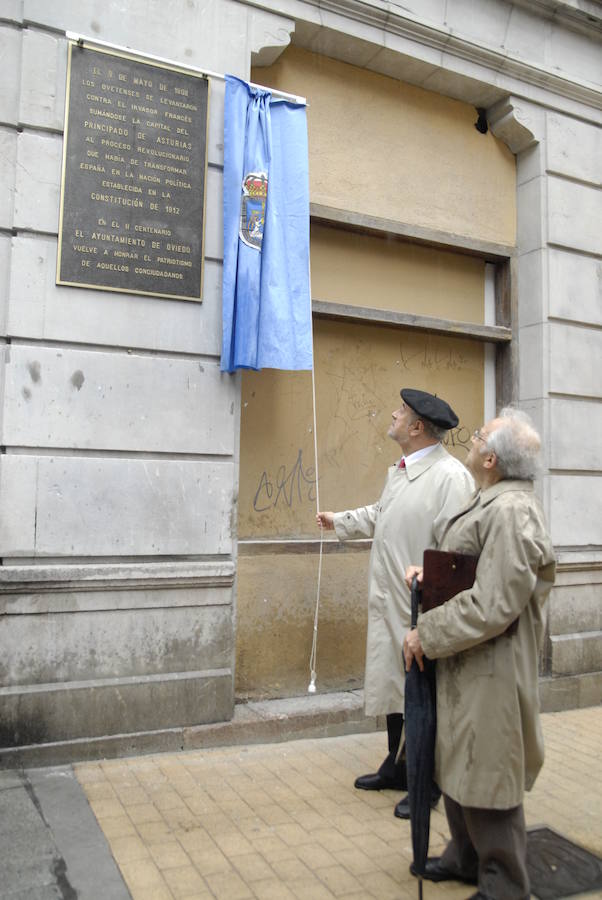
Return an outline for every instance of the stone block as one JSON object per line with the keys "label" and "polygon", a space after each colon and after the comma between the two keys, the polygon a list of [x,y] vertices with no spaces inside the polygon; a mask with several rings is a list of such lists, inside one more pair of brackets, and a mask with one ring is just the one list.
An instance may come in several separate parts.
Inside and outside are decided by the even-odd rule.
{"label": "stone block", "polygon": [[517,184],[521,185],[543,174],[545,170],[545,159],[541,143],[530,146],[518,153],[516,158],[517,164]]}
{"label": "stone block", "polygon": [[590,584],[555,585],[549,601],[549,613],[548,624],[550,635],[555,636],[587,632],[602,631],[602,606],[600,602],[600,597],[602,586],[599,579],[595,579],[595,573],[589,573],[593,580]]}
{"label": "stone block", "polygon": [[11,547],[13,553],[20,556],[29,555],[35,543],[36,472],[36,465],[34,457],[21,457],[19,463],[16,467],[5,453],[0,458],[0,507],[2,511],[0,518],[0,548]]}
{"label": "stone block", "polygon": [[476,107],[488,108],[508,94],[497,87],[487,84],[482,78],[482,74],[479,67],[451,53],[442,52],[441,68],[426,78],[422,84],[424,88],[461,101]]}
{"label": "stone block", "polygon": [[551,675],[568,675],[602,671],[602,630],[584,634],[579,633],[560,635],[554,635],[550,636],[551,654]]}
{"label": "stone block", "polygon": [[447,4],[445,12],[445,25],[452,33],[465,35],[475,39],[479,42],[483,41],[488,45],[498,48],[505,43],[509,22],[509,14],[507,6],[491,3],[475,3],[470,0],[454,0],[453,4]]}
{"label": "stone block", "polygon": [[545,322],[547,318],[547,300],[545,294],[545,283],[544,276],[547,251],[539,249],[521,255],[518,260],[518,320],[520,328]]}
{"label": "stone block", "polygon": [[102,458],[74,456],[34,456],[4,454],[0,461],[0,500],[4,512],[0,524],[0,557],[80,557],[165,556],[223,554],[232,553],[231,517],[234,506],[233,493],[234,476],[232,463],[191,460],[156,460],[141,458]]}
{"label": "stone block", "polygon": [[6,329],[8,312],[9,280],[11,252],[11,241],[8,236],[0,234],[0,337],[6,336]]}
{"label": "stone block", "polygon": [[209,165],[207,172],[206,187],[206,200],[205,204],[206,216],[204,243],[204,252],[206,257],[216,260],[223,260],[223,170]]}
{"label": "stone block", "polygon": [[[0,664],[0,684],[7,686],[167,674],[182,671],[193,671],[201,659],[206,669],[228,668],[232,663],[232,607],[228,604],[198,607],[194,594],[201,589],[183,589],[192,602],[190,606],[168,606],[174,598],[180,600],[178,589],[162,590],[156,599],[153,590],[143,592],[154,603],[159,599],[165,607],[127,609],[127,596],[117,595],[120,607],[111,609],[112,592],[100,592],[105,608],[101,616],[95,611],[64,612],[58,609],[42,615],[6,615],[3,620],[4,650]],[[220,593],[230,595],[230,588],[223,588]],[[217,589],[210,589],[215,597]]]}
{"label": "stone block", "polygon": [[540,700],[542,712],[557,712],[565,710],[599,705],[602,701],[602,672],[597,672],[572,676],[559,676],[540,679],[539,688]]}
{"label": "stone block", "polygon": [[602,398],[602,370],[599,363],[602,358],[602,331],[552,322],[549,327],[549,358],[554,361],[550,371],[550,391],[562,394],[571,394],[595,398]]}
{"label": "stone block", "polygon": [[597,471],[600,466],[600,448],[602,444],[602,404],[596,401],[575,400],[553,397],[548,400],[548,429],[553,438],[549,445],[549,466],[553,469]]}
{"label": "stone block", "polygon": [[546,47],[549,36],[549,30],[542,22],[541,18],[536,14],[531,13],[528,9],[513,4],[508,13],[508,20],[505,33],[500,43],[502,50],[522,60],[546,65]]}
{"label": "stone block", "polygon": [[209,164],[216,166],[223,166],[223,157],[224,153],[223,138],[225,87],[225,81],[218,79],[210,79],[208,130],[207,159]]}
{"label": "stone block", "polygon": [[9,230],[13,228],[14,212],[15,180],[15,171],[17,152],[17,131],[0,127],[0,227]]}
{"label": "stone block", "polygon": [[551,248],[548,251],[549,304],[549,316],[591,324],[598,326],[602,325],[602,304],[601,300],[602,278],[602,260]]}
{"label": "stone block", "polygon": [[545,177],[536,177],[525,183],[517,186],[517,242],[519,253],[523,254],[542,248],[545,242],[543,230],[545,221],[544,209]]}
{"label": "stone block", "polygon": [[203,286],[204,303],[174,300],[56,285],[57,240],[39,237],[20,236],[13,239],[8,320],[9,333],[16,337],[75,342],[130,348],[140,348],[218,356],[221,352],[221,263],[205,260]]}
{"label": "stone block", "polygon": [[548,241],[553,244],[596,254],[600,254],[600,222],[602,218],[602,192],[594,188],[558,178],[550,175],[547,180],[548,210]]}
{"label": "stone block", "polygon": [[3,0],[1,9],[0,10],[0,21],[11,22],[17,24],[19,24],[23,22],[22,0]]}
{"label": "stone block", "polygon": [[197,725],[225,720],[231,716],[233,704],[231,672],[228,668],[204,671],[179,672],[168,675],[148,676],[137,678],[117,678],[86,682],[72,682],[30,686],[25,691],[18,688],[0,688],[0,746],[6,747],[146,731]]}
{"label": "stone block", "polygon": [[[441,51],[434,48],[417,45],[400,35],[386,34],[387,47],[380,49],[366,65],[366,69],[412,84],[421,85],[431,75],[435,73],[441,62]],[[298,31],[298,26],[295,31],[295,39]]]}
{"label": "stone block", "polygon": [[220,72],[225,71],[245,75],[236,71],[247,50],[247,22],[249,11],[245,6],[232,0],[223,0],[219,3],[203,0],[183,4],[180,0],[165,0],[161,3],[148,4],[148,0],[131,0],[125,5],[104,4],[93,11],[89,4],[70,0],[59,3],[49,3],[45,0],[24,0],[24,16],[28,22],[64,31],[67,23],[70,31],[85,36],[90,36],[122,46],[132,47],[141,54],[149,53],[173,60],[179,60],[188,65]]}
{"label": "stone block", "polygon": [[57,130],[63,130],[64,118],[67,60],[67,41],[63,37],[30,29],[23,31],[23,40],[20,106],[19,116],[21,124]]}
{"label": "stone block", "polygon": [[592,85],[600,85],[600,45],[595,32],[592,40],[584,34],[561,25],[552,25],[547,44],[548,60],[561,61],[559,68],[564,72],[576,79],[588,82]]}
{"label": "stone block", "polygon": [[7,124],[16,126],[19,122],[19,80],[15,75],[20,71],[21,61],[21,55],[22,29],[0,24],[0,56],[4,73],[12,73],[9,77],[3,77],[0,92],[0,121]]}
{"label": "stone block", "polygon": [[291,35],[295,28],[295,22],[291,19],[284,19],[267,10],[255,8],[248,10],[248,42],[251,53],[251,66],[272,66],[290,43]]}
{"label": "stone block", "polygon": [[17,148],[17,165],[15,181],[15,198],[14,223],[16,228],[55,234],[58,232],[61,166],[62,139],[55,135],[24,132],[18,135]]}
{"label": "stone block", "polygon": [[200,454],[232,454],[234,445],[234,393],[232,379],[220,373],[218,364],[206,361],[117,353],[16,345],[12,347],[6,374],[5,403],[2,442],[5,446],[14,446]]}
{"label": "stone block", "polygon": [[322,22],[322,27],[312,41],[311,48],[312,52],[344,62],[362,68],[373,58],[378,48],[378,44],[374,40],[374,36],[382,40],[382,31],[377,31],[360,22],[355,22],[354,34],[350,35],[340,28],[341,18],[339,14],[324,9],[321,16]]}
{"label": "stone block", "polygon": [[543,365],[543,361],[548,339],[548,326],[540,324],[519,328],[519,344],[520,348],[519,361],[519,374],[520,396],[521,401],[530,400],[541,397],[545,389],[544,380],[546,371]]}
{"label": "stone block", "polygon": [[594,185],[600,185],[602,178],[602,133],[600,129],[591,124],[553,112],[547,112],[547,168],[550,172],[589,182]]}
{"label": "stone block", "polygon": [[552,474],[549,480],[549,508],[548,517],[553,545],[565,547],[583,547],[602,544],[602,520],[599,513],[602,508],[602,479],[591,476]]}

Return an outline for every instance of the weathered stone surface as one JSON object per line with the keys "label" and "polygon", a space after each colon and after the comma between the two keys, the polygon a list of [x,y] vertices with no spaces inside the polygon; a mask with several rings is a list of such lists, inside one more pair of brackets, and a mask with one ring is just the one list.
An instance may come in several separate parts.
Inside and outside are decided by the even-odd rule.
{"label": "weathered stone surface", "polygon": [[2,443],[8,446],[40,446],[64,448],[126,450],[232,455],[234,435],[234,397],[231,380],[219,372],[219,364],[186,359],[134,355],[130,353],[106,353],[34,346],[13,346],[6,372],[5,406]]}
{"label": "weathered stone surface", "polygon": [[58,130],[63,130],[65,99],[67,56],[67,41],[63,37],[27,28],[23,33],[23,56],[19,115],[21,124]]}
{"label": "weathered stone surface", "polygon": [[549,379],[549,389],[560,394],[572,394],[595,398],[602,397],[602,371],[598,362],[602,357],[602,331],[598,329],[591,329],[558,323],[552,323],[549,327],[549,354],[554,363],[551,367]]}
{"label": "weathered stone surface", "polygon": [[568,675],[602,671],[602,631],[578,634],[552,635],[550,639],[551,649],[551,674],[556,675]]}
{"label": "weathered stone surface", "polygon": [[550,476],[549,499],[550,508],[548,518],[554,544],[562,547],[597,545],[602,544],[602,520],[598,511],[602,508],[602,479],[594,476],[566,475],[554,474]]}
{"label": "weathered stone surface", "polygon": [[548,55],[547,60],[563,60],[562,69],[577,78],[585,80],[593,85],[600,84],[600,45],[595,34],[591,38],[567,28],[557,27],[552,26],[546,48]]}
{"label": "weathered stone surface", "polygon": [[[4,686],[43,684],[57,681],[85,681],[96,679],[153,675],[195,670],[201,660],[206,669],[228,668],[231,664],[232,644],[232,608],[228,603],[215,606],[169,607],[170,598],[178,591],[162,591],[163,608],[106,610],[100,617],[97,612],[56,612],[43,615],[7,615],[3,620],[3,644],[5,648],[0,661],[0,683]],[[187,594],[193,594],[196,589],[188,589]],[[222,591],[230,593],[229,587]]]}
{"label": "weathered stone surface", "polygon": [[10,261],[11,255],[11,245],[10,238],[5,235],[0,235],[0,337],[6,336],[6,329],[8,306],[9,284]]}
{"label": "weathered stone surface", "polygon": [[523,328],[527,326],[538,324],[545,321],[547,317],[545,298],[545,283],[543,275],[547,251],[543,249],[537,249],[521,255],[518,260],[518,285],[519,291],[518,314],[519,327]]}
{"label": "weathered stone surface", "polygon": [[545,220],[543,213],[543,206],[546,183],[545,176],[538,176],[523,184],[517,186],[517,243],[521,253],[527,253],[545,246],[544,234]]}
{"label": "weathered stone surface", "polygon": [[602,192],[594,188],[550,176],[547,180],[548,198],[548,241],[561,246],[596,254],[600,254],[600,239],[599,224],[602,219]]}
{"label": "weathered stone surface", "polygon": [[[0,121],[9,124],[17,126],[18,122],[19,90],[19,81],[16,75],[20,69],[21,46],[22,34],[21,29],[5,25],[0,25],[0,55],[4,74],[0,91]],[[16,73],[11,77],[6,77],[8,73]]]}
{"label": "weathered stone surface", "polygon": [[13,227],[14,211],[15,179],[15,170],[17,150],[17,131],[0,127],[0,228],[10,229]]}
{"label": "weathered stone surface", "polygon": [[15,188],[14,223],[16,228],[57,234],[58,230],[62,139],[56,135],[26,132],[18,134]]}
{"label": "weathered stone surface", "polygon": [[82,682],[56,683],[29,687],[23,691],[18,688],[0,688],[0,746],[15,746],[114,734],[119,734],[193,725],[225,720],[231,718],[233,701],[231,673],[229,669],[175,672],[170,675],[151,676]]}
{"label": "weathered stone surface", "polygon": [[589,573],[592,581],[586,584],[556,585],[553,590],[549,603],[549,628],[550,634],[555,636],[596,631],[602,631],[602,606],[600,599],[602,588],[601,580],[595,579],[595,573]]}
{"label": "weathered stone surface", "polygon": [[117,5],[104,5],[100,8],[90,0],[64,0],[51,4],[45,0],[24,0],[24,16],[28,21],[62,30],[66,27],[78,34],[129,47],[142,54],[146,52],[170,59],[178,58],[186,64],[221,72],[225,71],[244,76],[249,73],[240,70],[247,46],[247,16],[251,10],[241,4],[227,0],[215,3],[210,0],[197,0],[193,3],[183,3],[179,0],[165,0],[160,5],[148,4],[147,0],[128,0],[127,9]]}
{"label": "weathered stone surface", "polygon": [[545,357],[548,340],[548,325],[535,324],[527,327],[523,327],[519,329],[520,352],[519,357],[519,377],[521,402],[536,399],[542,397],[545,389],[544,380],[546,373],[542,366],[535,361],[541,361]]}
{"label": "weathered stone surface", "polygon": [[547,252],[548,260],[549,298],[549,312],[551,316],[602,326],[602,260],[550,248]]}
{"label": "weathered stone surface", "polygon": [[87,458],[79,456],[32,456],[6,454],[0,458],[0,489],[3,499],[3,515],[0,524],[0,556],[7,557],[57,556],[148,556],[226,554],[232,550],[231,526],[233,478],[232,463],[195,461],[104,458]]}
{"label": "weathered stone surface", "polygon": [[2,7],[0,10],[0,19],[3,21],[12,22],[17,24],[22,23],[23,19],[22,0],[3,0]]}
{"label": "weathered stone surface", "polygon": [[588,181],[595,185],[600,185],[602,174],[602,133],[600,128],[560,114],[549,112],[547,116],[547,166],[549,171],[584,181]]}
{"label": "weathered stone surface", "polygon": [[56,285],[56,266],[57,240],[23,235],[13,239],[8,317],[10,334],[19,337],[113,346],[200,354],[218,356],[221,351],[221,263],[205,260],[203,303],[163,299]]}
{"label": "weathered stone surface", "polygon": [[206,210],[210,210],[211,214],[206,222],[204,252],[206,257],[219,260],[223,259],[223,171],[219,168],[211,166],[207,168],[206,191]]}
{"label": "weathered stone surface", "polygon": [[580,675],[548,677],[540,680],[539,689],[542,712],[553,712],[590,706],[596,706],[602,703],[602,671]]}
{"label": "weathered stone surface", "polygon": [[554,440],[549,442],[549,466],[554,469],[577,470],[581,469],[594,471],[600,468],[600,448],[602,444],[602,405],[597,401],[575,400],[553,397],[549,399],[548,409],[549,413],[548,428],[550,434],[554,436]]}

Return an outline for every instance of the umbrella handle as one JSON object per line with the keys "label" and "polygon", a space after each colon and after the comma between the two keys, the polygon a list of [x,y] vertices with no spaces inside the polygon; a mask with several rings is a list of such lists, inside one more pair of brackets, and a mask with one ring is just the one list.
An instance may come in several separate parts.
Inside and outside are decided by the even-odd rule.
{"label": "umbrella handle", "polygon": [[411,628],[415,628],[417,624],[419,600],[420,589],[418,585],[417,577],[415,574],[412,579],[411,594]]}

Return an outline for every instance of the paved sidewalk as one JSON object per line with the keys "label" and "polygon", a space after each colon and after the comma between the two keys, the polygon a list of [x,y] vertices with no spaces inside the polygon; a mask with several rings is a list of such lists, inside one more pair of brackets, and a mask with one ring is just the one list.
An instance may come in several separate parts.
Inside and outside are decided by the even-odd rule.
{"label": "paved sidewalk", "polygon": [[[409,824],[393,818],[393,806],[399,796],[396,792],[360,792],[352,787],[357,774],[374,770],[382,758],[386,739],[382,732],[254,746],[202,750],[75,765],[75,771],[134,900],[194,900],[254,898],[268,900],[346,898],[416,898],[416,883],[407,870],[412,856]],[[542,716],[547,753],[545,766],[525,805],[528,825],[545,824],[597,854],[602,854],[602,709],[598,707]],[[425,887],[427,900],[466,898],[472,891],[464,885],[445,883]],[[441,851],[448,836],[442,806],[432,814],[431,854]],[[105,896],[99,884],[98,900]]]}

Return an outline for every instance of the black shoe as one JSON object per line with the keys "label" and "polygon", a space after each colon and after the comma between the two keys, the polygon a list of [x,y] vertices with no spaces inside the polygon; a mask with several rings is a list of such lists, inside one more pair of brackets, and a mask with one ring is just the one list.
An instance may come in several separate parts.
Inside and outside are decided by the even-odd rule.
{"label": "black shoe", "polygon": [[478,891],[472,895],[467,899],[469,900],[492,900],[489,895],[486,894],[480,891]]}
{"label": "black shoe", "polygon": [[[407,794],[396,804],[394,811],[395,816],[401,819],[410,820],[409,798]],[[431,808],[435,808],[439,801],[441,794],[439,791],[433,791],[431,795],[431,800],[430,802]]]}
{"label": "black shoe", "polygon": [[[474,885],[477,885],[477,876],[472,877],[463,875],[447,868],[441,864],[441,857],[431,857],[427,859],[425,866],[425,871],[422,877],[427,880],[438,882],[452,880]],[[416,877],[418,876],[413,862],[410,866],[410,873]],[[474,895],[475,900],[482,900],[482,896],[480,892]]]}
{"label": "black shoe", "polygon": [[399,790],[403,789],[400,784],[392,779],[387,778],[378,773],[362,775],[356,779],[354,783],[355,788],[366,790],[382,790],[384,789]]}

